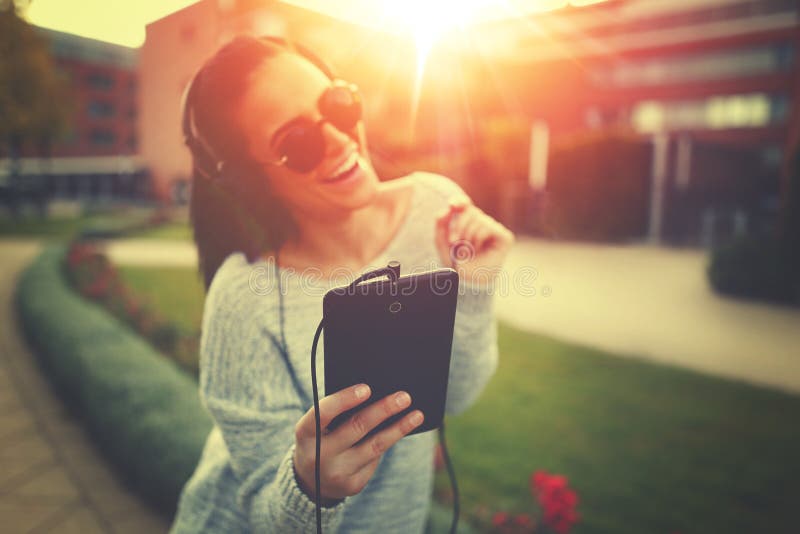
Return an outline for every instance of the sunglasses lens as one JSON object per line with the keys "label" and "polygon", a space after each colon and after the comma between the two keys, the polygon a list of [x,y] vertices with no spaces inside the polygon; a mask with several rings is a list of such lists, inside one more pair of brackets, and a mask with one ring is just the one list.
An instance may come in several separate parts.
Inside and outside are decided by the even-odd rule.
{"label": "sunglasses lens", "polygon": [[[298,119],[285,134],[278,147],[281,157],[285,159],[286,167],[301,173],[309,172],[318,166],[325,157],[325,140],[320,123],[307,119]],[[318,102],[320,112],[327,121],[340,130],[349,134],[362,118],[362,103],[360,94],[354,85],[338,81],[332,87],[325,91]]]}
{"label": "sunglasses lens", "polygon": [[301,173],[311,172],[322,160],[324,155],[324,140],[320,130],[313,122],[309,121],[308,124],[299,124],[291,128],[284,137],[279,148],[281,155],[286,158],[286,167]]}
{"label": "sunglasses lens", "polygon": [[336,85],[324,93],[319,103],[320,111],[331,123],[339,129],[344,131],[353,129],[362,117],[362,104],[360,95],[354,85]]}

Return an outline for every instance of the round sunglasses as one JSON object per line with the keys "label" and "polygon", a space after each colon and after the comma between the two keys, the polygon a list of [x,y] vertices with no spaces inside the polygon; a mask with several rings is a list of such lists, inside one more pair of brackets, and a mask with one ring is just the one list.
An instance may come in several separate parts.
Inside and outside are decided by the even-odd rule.
{"label": "round sunglasses", "polygon": [[320,97],[317,104],[322,117],[317,122],[307,117],[298,117],[281,126],[273,136],[271,145],[275,146],[281,159],[274,164],[283,165],[296,172],[307,173],[317,167],[324,160],[326,145],[322,127],[326,121],[351,137],[355,136],[354,129],[362,117],[362,99],[357,87],[353,84],[337,79]]}

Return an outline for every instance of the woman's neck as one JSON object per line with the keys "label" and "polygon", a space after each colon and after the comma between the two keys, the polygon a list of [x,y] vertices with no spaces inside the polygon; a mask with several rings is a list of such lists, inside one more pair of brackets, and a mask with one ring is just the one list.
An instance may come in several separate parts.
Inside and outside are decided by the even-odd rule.
{"label": "woman's neck", "polygon": [[281,265],[297,268],[313,266],[326,271],[330,269],[351,269],[355,271],[372,260],[379,251],[383,243],[387,228],[391,226],[393,213],[380,202],[376,201],[363,208],[347,212],[337,216],[331,215],[325,218],[305,218],[298,224],[296,234],[280,247]]}

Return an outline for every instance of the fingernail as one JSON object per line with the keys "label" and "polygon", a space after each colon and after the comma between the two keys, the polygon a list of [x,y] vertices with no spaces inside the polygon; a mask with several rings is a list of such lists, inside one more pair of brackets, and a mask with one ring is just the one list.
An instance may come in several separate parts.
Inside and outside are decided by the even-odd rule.
{"label": "fingernail", "polygon": [[410,401],[410,397],[408,393],[404,392],[402,392],[397,395],[395,399],[398,406],[402,407],[407,405]]}
{"label": "fingernail", "polygon": [[356,388],[355,393],[357,398],[362,399],[366,397],[369,393],[370,389],[367,385],[360,385]]}
{"label": "fingernail", "polygon": [[421,423],[423,419],[423,416],[421,412],[417,411],[412,414],[410,419],[413,424],[417,425]]}

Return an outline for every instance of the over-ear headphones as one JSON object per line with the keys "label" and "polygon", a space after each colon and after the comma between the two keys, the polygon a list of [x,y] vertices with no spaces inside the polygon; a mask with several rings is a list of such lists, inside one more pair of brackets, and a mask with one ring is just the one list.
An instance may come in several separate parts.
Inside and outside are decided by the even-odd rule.
{"label": "over-ear headphones", "polygon": [[[229,164],[217,154],[197,128],[194,118],[195,98],[195,92],[198,78],[205,68],[203,65],[195,74],[184,91],[182,99],[182,131],[184,138],[184,142],[191,152],[195,168],[202,176],[218,183],[225,184],[229,181],[225,179]],[[332,81],[336,79],[333,69],[317,55],[302,45],[279,37],[269,36],[263,36],[258,39],[264,42],[279,45],[288,51],[297,53],[312,63]]]}

